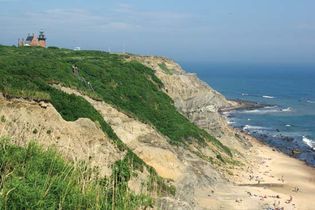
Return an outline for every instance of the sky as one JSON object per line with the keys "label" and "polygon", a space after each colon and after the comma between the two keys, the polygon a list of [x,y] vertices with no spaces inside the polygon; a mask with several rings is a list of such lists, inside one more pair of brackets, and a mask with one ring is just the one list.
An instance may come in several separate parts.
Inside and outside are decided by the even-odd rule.
{"label": "sky", "polygon": [[25,38],[27,34],[44,30],[47,36],[48,45],[73,49],[74,48],[101,50],[115,52],[128,52],[137,54],[158,55],[169,57],[177,61],[192,62],[207,62],[230,63],[236,62],[247,63],[315,63],[315,0],[309,0],[127,0],[123,1],[111,0],[0,0],[0,44],[7,45],[17,44],[18,38]]}

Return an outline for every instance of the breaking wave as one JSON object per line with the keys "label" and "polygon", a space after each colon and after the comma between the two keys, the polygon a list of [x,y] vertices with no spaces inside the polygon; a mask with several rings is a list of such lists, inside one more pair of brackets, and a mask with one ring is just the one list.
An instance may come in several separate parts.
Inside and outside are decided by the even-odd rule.
{"label": "breaking wave", "polygon": [[291,112],[293,111],[291,107],[285,108],[281,108],[277,106],[268,106],[270,107],[260,108],[262,109],[247,110],[241,111],[241,113],[254,114],[265,114],[270,113],[287,112]]}
{"label": "breaking wave", "polygon": [[315,142],[312,140],[304,136],[303,137],[303,142],[307,145],[314,150],[315,150]]}
{"label": "breaking wave", "polygon": [[267,128],[265,127],[257,126],[249,125],[245,125],[243,128],[244,131],[248,131],[257,130],[255,131],[260,130],[267,130]]}
{"label": "breaking wave", "polygon": [[261,97],[264,97],[262,98],[270,99],[274,99],[276,97],[272,96],[265,95]]}
{"label": "breaking wave", "polygon": [[283,109],[280,111],[285,112],[291,112],[292,110],[292,108],[290,107]]}

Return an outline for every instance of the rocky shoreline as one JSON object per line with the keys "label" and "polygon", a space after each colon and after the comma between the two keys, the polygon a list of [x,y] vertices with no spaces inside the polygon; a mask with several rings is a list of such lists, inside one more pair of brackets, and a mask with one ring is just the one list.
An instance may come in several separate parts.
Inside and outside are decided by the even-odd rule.
{"label": "rocky shoreline", "polygon": [[[302,139],[296,138],[289,136],[284,135],[277,129],[275,129],[277,134],[273,135],[266,133],[262,133],[257,131],[253,131],[245,130],[243,126],[242,127],[232,126],[235,129],[252,136],[268,146],[289,156],[303,161],[308,165],[315,168],[315,163],[314,150],[304,143]],[[225,118],[229,118],[228,113],[235,111],[240,111],[261,109],[272,105],[268,104],[264,104],[256,102],[238,99],[231,100],[236,103],[236,106],[226,107],[219,109],[219,111]]]}
{"label": "rocky shoreline", "polygon": [[234,102],[235,105],[227,107],[223,107],[218,110],[220,113],[231,112],[231,111],[250,110],[260,109],[271,105],[267,104],[264,104],[257,102],[245,100],[239,99],[228,99],[229,101]]}

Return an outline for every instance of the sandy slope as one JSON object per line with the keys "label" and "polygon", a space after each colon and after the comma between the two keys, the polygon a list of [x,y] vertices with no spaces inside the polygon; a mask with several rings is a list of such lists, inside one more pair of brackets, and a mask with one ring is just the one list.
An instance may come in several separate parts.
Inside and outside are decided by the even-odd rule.
{"label": "sandy slope", "polygon": [[15,143],[19,145],[24,145],[31,140],[35,140],[40,144],[46,147],[53,146],[67,158],[74,161],[85,161],[89,163],[93,166],[99,167],[101,175],[111,175],[111,165],[116,161],[122,158],[123,154],[122,155],[106,134],[89,119],[79,119],[73,122],[69,122],[65,121],[51,104],[47,103],[40,103],[17,99],[9,100],[0,97],[0,117],[4,119],[4,120],[0,122],[0,137],[7,136]]}

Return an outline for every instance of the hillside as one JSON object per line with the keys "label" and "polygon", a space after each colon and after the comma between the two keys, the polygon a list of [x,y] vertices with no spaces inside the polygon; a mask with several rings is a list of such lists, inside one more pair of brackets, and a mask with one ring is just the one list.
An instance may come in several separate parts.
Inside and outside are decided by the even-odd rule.
{"label": "hillside", "polygon": [[[0,46],[0,90],[3,96],[1,103],[2,130],[1,135],[11,137],[14,144],[25,146],[32,139],[47,147],[56,147],[70,162],[83,161],[89,163],[90,167],[97,167],[102,176],[112,176],[111,168],[121,161],[125,161],[130,170],[137,170],[139,164],[148,169],[149,173],[158,187],[154,187],[153,191],[165,192],[165,196],[173,193],[172,187],[160,178],[150,166],[154,166],[161,176],[173,180],[179,177],[178,172],[171,172],[172,165],[165,169],[165,162],[157,164],[154,157],[145,157],[145,154],[152,156],[150,152],[137,144],[130,145],[126,136],[119,131],[111,121],[109,113],[103,113],[91,101],[99,102],[103,101],[107,103],[109,107],[121,115],[136,120],[136,129],[140,124],[144,127],[139,134],[143,141],[156,141],[160,148],[167,147],[169,155],[174,160],[178,159],[178,154],[174,151],[173,146],[184,148],[196,155],[215,164],[220,164],[231,159],[232,155],[230,150],[215,138],[189,121],[186,117],[179,113],[174,105],[174,101],[163,91],[164,84],[155,75],[153,70],[136,61],[126,61],[123,56],[93,51],[74,51],[63,49],[20,48]],[[69,94],[62,90],[63,87],[77,92],[77,95]],[[142,134],[146,126],[150,133],[145,138]],[[185,168],[179,159],[179,168]],[[100,134],[99,128],[104,134]],[[82,121],[88,119],[92,121]],[[162,153],[154,152],[158,155]],[[138,156],[146,161],[142,161]]]}
{"label": "hillside", "polygon": [[[100,52],[77,51],[50,49],[28,48],[16,48],[1,47],[0,51],[1,59],[0,67],[1,71],[0,89],[6,96],[13,97],[20,97],[28,99],[43,100],[51,101],[53,104],[66,120],[74,120],[79,116],[73,112],[75,104],[72,103],[71,107],[64,108],[69,105],[58,92],[50,87],[51,84],[60,84],[67,87],[72,87],[85,93],[95,98],[103,100],[117,107],[121,110],[133,116],[144,122],[152,124],[174,144],[186,143],[191,140],[199,143],[212,142],[219,149],[231,156],[229,149],[225,147],[218,141],[207,133],[197,127],[176,111],[172,101],[166,94],[161,91],[163,84],[154,74],[153,70],[146,67],[137,62],[125,62],[121,56]],[[79,69],[79,73],[73,73],[72,65],[76,65]],[[110,137],[116,138],[108,130]]]}
{"label": "hillside", "polygon": [[[200,80],[193,74],[187,73],[174,61],[162,57],[125,54],[113,54],[97,51],[76,51],[54,48],[21,48],[0,46],[0,209],[47,209],[153,209],[180,210],[203,209],[272,209],[284,207],[286,209],[306,209],[312,205],[312,196],[315,191],[314,171],[300,162],[263,145],[247,134],[230,127],[219,111],[222,108],[238,106],[235,102],[228,101],[225,97]],[[297,185],[304,189],[293,195],[293,202],[286,203]],[[283,166],[287,167],[289,174],[282,170]]]}

